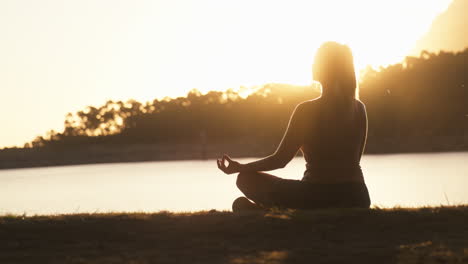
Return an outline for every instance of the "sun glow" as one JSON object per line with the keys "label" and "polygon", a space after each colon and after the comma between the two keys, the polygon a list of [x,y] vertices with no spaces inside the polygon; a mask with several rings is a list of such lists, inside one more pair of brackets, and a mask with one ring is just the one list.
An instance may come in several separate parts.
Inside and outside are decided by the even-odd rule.
{"label": "sun glow", "polygon": [[[5,127],[11,127],[11,131],[1,137],[0,146],[20,144],[50,129],[62,129],[65,114],[92,105],[101,105],[109,99],[124,100],[131,98],[144,101],[167,96],[182,96],[195,87],[203,92],[275,82],[305,85],[311,83],[311,66],[315,51],[322,42],[332,40],[349,44],[353,51],[358,70],[369,64],[375,66],[398,62],[412,49],[415,43],[428,29],[435,16],[446,9],[451,0],[388,0],[308,0],[224,0],[151,0],[133,1],[95,0],[71,1],[49,0],[0,1],[0,33],[2,37],[0,52],[2,98],[9,98],[0,104],[0,120]],[[11,109],[22,109],[13,116],[8,114]]]}
{"label": "sun glow", "polygon": [[[185,28],[187,34],[173,36],[171,39],[162,41],[156,34],[143,53],[156,46],[155,52],[170,62],[155,75],[166,76],[163,87],[173,87],[175,91],[181,88],[197,88],[203,91],[233,87],[258,85],[269,82],[281,82],[299,84],[308,84],[311,80],[311,65],[316,48],[324,41],[333,40],[348,44],[353,49],[357,68],[362,70],[366,65],[379,66],[401,61],[413,47],[415,42],[427,31],[433,18],[448,6],[450,0],[432,1],[408,1],[404,0],[388,1],[363,0],[357,1],[336,0],[320,1],[271,1],[267,0],[226,2],[205,0],[188,5],[187,13],[175,18],[166,18],[174,29]],[[165,3],[163,9],[176,10],[181,2]]]}

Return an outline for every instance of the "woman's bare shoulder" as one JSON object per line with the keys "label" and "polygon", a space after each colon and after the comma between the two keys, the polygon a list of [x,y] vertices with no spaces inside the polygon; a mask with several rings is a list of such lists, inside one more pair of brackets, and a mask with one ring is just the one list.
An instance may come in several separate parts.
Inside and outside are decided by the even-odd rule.
{"label": "woman's bare shoulder", "polygon": [[302,120],[306,119],[310,120],[311,117],[316,110],[318,105],[318,99],[312,99],[314,100],[310,100],[304,101],[296,105],[294,112],[294,115],[297,120]]}
{"label": "woman's bare shoulder", "polygon": [[315,98],[317,99],[313,99],[305,101],[304,101],[298,104],[296,108],[300,108],[304,110],[314,108],[319,104],[319,98]]}
{"label": "woman's bare shoulder", "polygon": [[357,99],[355,100],[357,105],[359,109],[360,110],[364,112],[366,112],[366,108],[365,105],[361,100]]}

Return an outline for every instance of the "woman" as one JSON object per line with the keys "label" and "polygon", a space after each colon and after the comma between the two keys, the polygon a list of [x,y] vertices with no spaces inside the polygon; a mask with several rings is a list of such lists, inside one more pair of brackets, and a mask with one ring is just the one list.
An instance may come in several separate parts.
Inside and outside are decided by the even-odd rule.
{"label": "woman", "polygon": [[[368,208],[370,204],[370,199],[360,166],[360,160],[365,146],[367,130],[367,117],[364,104],[357,99],[357,86],[352,53],[348,46],[333,42],[327,42],[320,47],[316,54],[313,67],[313,78],[322,84],[322,95],[318,99],[306,101],[297,105],[291,117],[286,131],[275,153],[265,158],[246,164],[242,164],[225,155],[217,161],[218,168],[227,174],[238,173],[237,180],[237,186],[245,195],[248,199],[241,197],[235,200],[233,204],[233,211],[250,210],[260,208],[280,207],[287,208],[308,209],[338,207],[355,207]],[[285,167],[294,157],[300,148],[307,164],[302,180],[295,180],[283,179],[263,172]]]}

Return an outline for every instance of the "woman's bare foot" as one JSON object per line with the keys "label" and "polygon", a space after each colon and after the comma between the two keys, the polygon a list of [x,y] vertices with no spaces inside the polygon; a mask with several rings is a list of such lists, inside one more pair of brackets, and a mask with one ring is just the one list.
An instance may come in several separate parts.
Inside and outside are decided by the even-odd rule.
{"label": "woman's bare foot", "polygon": [[232,205],[232,208],[233,212],[237,213],[238,212],[245,212],[262,211],[265,209],[264,208],[252,202],[245,197],[240,197],[236,199],[235,199]]}

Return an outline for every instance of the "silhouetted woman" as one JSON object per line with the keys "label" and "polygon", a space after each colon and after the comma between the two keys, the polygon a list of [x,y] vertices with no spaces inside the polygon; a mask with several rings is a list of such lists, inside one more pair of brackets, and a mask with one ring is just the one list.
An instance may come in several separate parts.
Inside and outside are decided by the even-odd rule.
{"label": "silhouetted woman", "polygon": [[[357,85],[352,53],[348,46],[333,42],[326,42],[318,50],[315,57],[313,68],[313,78],[322,84],[322,95],[318,99],[306,101],[297,105],[291,117],[286,131],[276,151],[268,157],[246,164],[242,164],[233,160],[227,155],[217,160],[218,168],[227,174],[238,173],[237,180],[237,186],[245,195],[248,199],[241,197],[235,200],[233,204],[234,211],[274,207],[305,209],[337,207],[341,208],[354,207],[368,208],[370,204],[370,199],[360,166],[360,160],[365,146],[367,130],[367,117],[364,104],[357,99]],[[300,148],[307,164],[302,180],[283,179],[263,172],[285,167],[295,156]]]}

